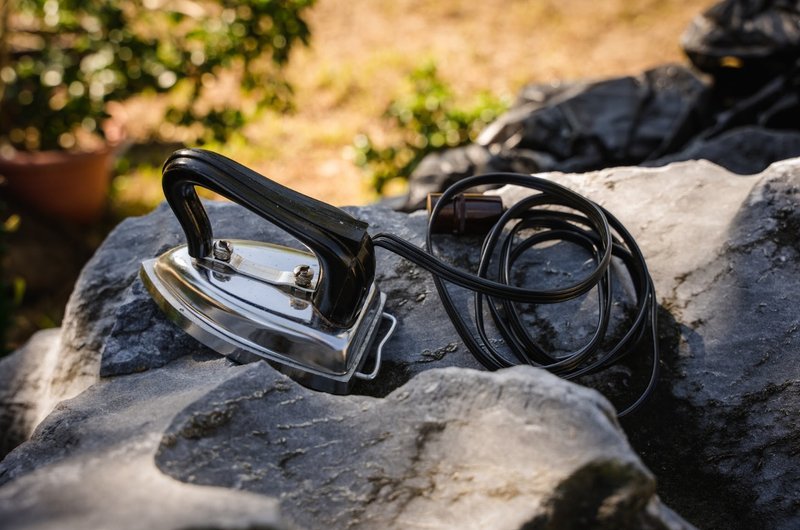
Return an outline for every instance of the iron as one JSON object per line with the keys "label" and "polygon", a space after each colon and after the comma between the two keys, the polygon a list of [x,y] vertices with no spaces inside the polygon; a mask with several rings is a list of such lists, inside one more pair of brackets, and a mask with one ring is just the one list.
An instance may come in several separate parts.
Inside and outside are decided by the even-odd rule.
{"label": "iron", "polygon": [[[215,153],[197,149],[183,149],[173,154],[164,165],[162,182],[165,197],[185,233],[187,242],[141,264],[140,275],[146,288],[166,316],[206,346],[241,363],[263,359],[302,384],[316,390],[340,394],[348,393],[355,379],[373,379],[379,371],[382,348],[397,322],[383,310],[386,298],[374,282],[375,261],[373,244],[367,232],[367,224],[332,206],[303,195],[278,184],[236,162]],[[268,243],[233,239],[214,239],[211,225],[194,186],[204,187],[244,206],[290,234],[310,250],[304,251]],[[384,317],[391,321],[391,327],[378,346],[371,373],[362,372]]]}

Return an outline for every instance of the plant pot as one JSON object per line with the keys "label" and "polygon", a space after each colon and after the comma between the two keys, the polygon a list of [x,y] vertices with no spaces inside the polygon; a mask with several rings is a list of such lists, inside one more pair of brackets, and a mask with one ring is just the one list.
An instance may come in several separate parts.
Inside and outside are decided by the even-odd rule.
{"label": "plant pot", "polygon": [[72,153],[64,151],[18,152],[10,159],[0,158],[0,173],[6,182],[5,187],[12,196],[45,215],[77,223],[87,223],[98,220],[105,211],[110,183],[111,167],[114,151],[108,147],[97,151]]}

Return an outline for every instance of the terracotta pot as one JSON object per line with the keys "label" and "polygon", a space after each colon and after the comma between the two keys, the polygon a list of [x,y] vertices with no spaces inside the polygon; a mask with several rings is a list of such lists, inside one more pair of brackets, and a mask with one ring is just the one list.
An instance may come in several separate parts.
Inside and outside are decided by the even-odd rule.
{"label": "terracotta pot", "polygon": [[4,177],[9,194],[40,212],[46,215],[73,222],[86,223],[99,219],[105,211],[110,183],[110,174],[113,152],[110,147],[98,151],[75,153],[56,151],[50,151],[30,153],[18,151],[11,160],[0,157],[0,175]]}

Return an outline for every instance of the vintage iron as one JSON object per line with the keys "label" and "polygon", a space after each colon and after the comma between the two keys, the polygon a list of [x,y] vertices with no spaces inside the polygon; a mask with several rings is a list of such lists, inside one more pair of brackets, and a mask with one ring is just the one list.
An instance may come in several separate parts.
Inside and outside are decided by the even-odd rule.
{"label": "vintage iron", "polygon": [[[373,379],[379,370],[381,347],[394,328],[395,320],[383,311],[386,297],[374,283],[375,253],[365,223],[332,206],[290,190],[221,155],[197,149],[184,149],[172,154],[163,167],[163,186],[165,197],[185,233],[187,243],[143,263],[139,274],[152,297],[171,320],[205,345],[237,361],[246,362],[263,359],[297,381],[313,389],[340,394],[348,393],[355,379]],[[244,206],[298,239],[310,252],[262,242],[214,239],[210,222],[194,186],[204,187]],[[377,349],[374,367],[369,374],[362,371],[384,317],[393,323]]]}
{"label": "vintage iron", "polygon": [[[373,379],[380,369],[382,348],[397,322],[383,310],[386,298],[375,283],[375,246],[389,250],[430,272],[444,309],[466,347],[483,366],[492,370],[523,364],[539,366],[568,379],[603,370],[636,349],[645,336],[650,336],[652,363],[648,383],[633,403],[620,412],[621,416],[637,409],[654,389],[658,375],[657,304],[653,285],[642,254],[632,236],[614,216],[592,201],[546,178],[512,173],[489,173],[460,180],[431,201],[425,249],[390,233],[367,234],[368,225],[337,208],[290,190],[223,156],[202,150],[186,149],[174,153],[165,163],[162,182],[165,196],[185,233],[187,243],[142,264],[141,277],[153,297],[167,316],[202,343],[239,362],[263,359],[309,388],[340,394],[348,393],[356,379]],[[550,304],[574,301],[594,289],[599,307],[595,332],[586,344],[570,353],[554,355],[539,347],[525,329],[527,325],[514,304]],[[595,268],[569,285],[540,291],[511,283],[513,263],[529,248],[558,241],[576,245],[591,255]],[[202,186],[239,203],[296,238],[309,252],[262,242],[214,239],[210,222],[194,188]],[[460,234],[471,232],[485,233],[477,274],[456,268],[434,256],[431,235],[442,231]],[[617,258],[634,291],[633,318],[614,340],[605,341],[611,312],[622,310],[612,303],[612,255]],[[472,196],[464,192],[480,186],[516,185],[536,192],[505,208],[500,197]],[[448,290],[448,283],[474,292],[473,325],[465,321],[469,311],[455,304]],[[504,341],[505,351],[498,349],[487,334],[485,312]],[[374,361],[367,361],[384,317],[392,326],[377,346]]]}

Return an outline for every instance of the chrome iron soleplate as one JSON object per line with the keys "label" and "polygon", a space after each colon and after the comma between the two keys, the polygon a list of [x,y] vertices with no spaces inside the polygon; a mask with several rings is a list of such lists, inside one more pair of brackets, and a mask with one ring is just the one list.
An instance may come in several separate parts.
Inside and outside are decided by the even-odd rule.
{"label": "chrome iron soleplate", "polygon": [[[316,280],[319,276],[319,266],[315,256],[311,253],[265,243],[240,240],[229,240],[233,247],[233,255],[228,264],[211,259],[197,260],[189,256],[186,245],[176,247],[157,258],[142,262],[140,275],[150,294],[168,318],[200,342],[235,361],[244,363],[264,359],[281,371],[309,388],[339,394],[348,393],[356,373],[360,370],[378,330],[386,297],[373,282],[357,322],[349,328],[333,327],[314,309],[310,301]],[[299,287],[292,283],[293,271],[305,264],[314,272],[314,283],[308,288]]]}

